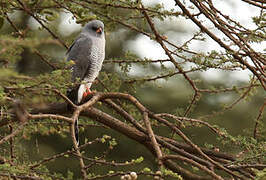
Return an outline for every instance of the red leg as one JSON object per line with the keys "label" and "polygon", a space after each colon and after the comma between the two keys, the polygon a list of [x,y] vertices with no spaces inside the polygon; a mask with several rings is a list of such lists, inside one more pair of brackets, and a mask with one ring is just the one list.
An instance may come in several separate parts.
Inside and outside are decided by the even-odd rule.
{"label": "red leg", "polygon": [[83,100],[85,98],[92,93],[89,88],[86,88],[86,90],[83,94]]}

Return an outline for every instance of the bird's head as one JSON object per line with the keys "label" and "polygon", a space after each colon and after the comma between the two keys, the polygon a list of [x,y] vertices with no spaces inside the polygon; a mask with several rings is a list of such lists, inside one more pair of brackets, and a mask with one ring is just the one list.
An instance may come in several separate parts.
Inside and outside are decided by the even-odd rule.
{"label": "bird's head", "polygon": [[85,25],[85,26],[83,30],[83,32],[88,33],[91,35],[98,37],[104,37],[104,25],[102,21],[97,20],[93,20],[89,22]]}

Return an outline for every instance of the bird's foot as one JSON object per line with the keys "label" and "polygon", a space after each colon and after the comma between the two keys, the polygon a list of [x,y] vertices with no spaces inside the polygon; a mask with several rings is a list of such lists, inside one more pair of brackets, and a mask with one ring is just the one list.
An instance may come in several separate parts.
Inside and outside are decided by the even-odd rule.
{"label": "bird's foot", "polygon": [[92,93],[89,88],[86,88],[86,90],[83,94],[83,99],[85,99],[88,95],[92,94]]}

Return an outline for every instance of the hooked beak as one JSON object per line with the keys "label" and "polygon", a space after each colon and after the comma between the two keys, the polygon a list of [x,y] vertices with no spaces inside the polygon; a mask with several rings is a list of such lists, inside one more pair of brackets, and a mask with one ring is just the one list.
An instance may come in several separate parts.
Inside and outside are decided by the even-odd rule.
{"label": "hooked beak", "polygon": [[100,27],[95,31],[98,33],[102,33],[102,31],[103,31],[101,27]]}

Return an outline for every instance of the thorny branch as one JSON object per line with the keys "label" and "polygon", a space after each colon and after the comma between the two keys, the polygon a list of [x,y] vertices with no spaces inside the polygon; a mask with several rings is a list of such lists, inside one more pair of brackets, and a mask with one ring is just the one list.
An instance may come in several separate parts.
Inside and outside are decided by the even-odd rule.
{"label": "thorny branch", "polygon": [[[72,115],[72,118],[65,117],[60,115],[56,115],[58,112],[63,113],[69,113],[66,104],[56,104],[56,110],[54,104],[43,109],[33,109],[34,115],[24,110],[24,114],[27,114],[28,121],[31,121],[35,119],[41,119],[45,118],[58,119],[66,122],[70,124],[70,132],[74,146],[74,150],[69,151],[65,153],[71,153],[75,152],[80,161],[81,170],[85,179],[86,177],[86,166],[84,163],[85,158],[80,152],[80,148],[84,148],[85,144],[78,148],[74,136],[73,120],[80,115],[89,117],[131,138],[147,147],[164,166],[173,170],[188,178],[195,177],[191,173],[184,170],[180,171],[180,168],[176,165],[172,166],[170,165],[176,164],[167,157],[172,157],[170,156],[163,156],[160,150],[160,146],[167,148],[178,155],[172,155],[174,159],[178,158],[184,160],[188,163],[197,166],[202,170],[211,176],[217,179],[223,179],[212,170],[217,168],[222,169],[236,177],[243,178],[236,174],[235,175],[234,169],[229,167],[226,168],[222,165],[223,161],[216,161],[214,157],[221,159],[226,158],[226,163],[229,161],[233,162],[233,159],[230,160],[226,157],[221,156],[219,152],[213,151],[209,152],[196,146],[189,138],[185,136],[183,132],[175,127],[172,123],[154,114],[145,108],[139,101],[129,94],[117,93],[94,93],[94,96],[84,104],[77,106]],[[174,130],[178,135],[184,139],[185,144],[153,134],[151,127],[150,120],[146,117],[149,117],[168,126],[169,128]],[[143,114],[143,118],[146,123],[145,127],[135,122],[134,117],[130,116],[127,112],[110,101],[110,99],[114,99],[127,100],[138,108]],[[117,112],[136,127],[132,127],[113,117],[97,109],[90,107],[99,101],[108,102],[112,107],[116,108]],[[33,168],[38,166],[43,163],[62,156],[64,153],[62,154],[47,158],[32,167]],[[12,134],[7,137],[18,135],[17,134]],[[6,138],[0,140],[2,142],[7,140]],[[200,157],[203,156],[207,161],[204,160]],[[181,147],[183,151],[177,150]],[[204,125],[211,126],[211,125],[203,123]],[[213,131],[219,135],[218,131]],[[242,169],[249,168],[248,167],[242,167]],[[190,160],[186,158],[190,156]],[[248,172],[247,176],[251,176]],[[198,120],[197,122],[202,122]]]}
{"label": "thorny branch", "polygon": [[260,108],[259,113],[255,121],[255,124],[253,134],[254,139],[256,139],[258,135],[259,132],[258,127],[260,123],[260,120],[263,116],[264,109],[266,105],[266,100],[264,103]]}
{"label": "thorny branch", "polygon": [[[205,27],[197,18],[193,16],[185,6],[179,1],[175,0],[177,6],[178,6],[182,9],[183,13],[187,15],[201,30],[207,34],[222,47],[228,51],[236,60],[245,66],[257,77],[261,84],[264,89],[266,89],[265,84],[265,76],[262,75],[257,72],[256,68],[251,65],[241,57],[241,53],[235,51],[218,37]],[[215,19],[207,13],[206,8],[201,2],[196,2],[195,0],[191,0],[192,3],[197,7],[199,11],[205,15],[211,22],[231,40],[239,47],[239,49],[244,51],[246,56],[247,55],[255,62],[257,58],[261,58],[261,62],[265,62],[265,58],[258,56],[255,52],[255,57],[253,54],[255,51],[249,48],[248,44],[241,44],[245,42],[240,39],[236,39],[235,37],[231,35],[232,34],[223,27],[228,24],[224,23],[226,22],[222,22],[223,25],[224,26],[220,25],[221,21],[220,22],[219,19]],[[257,68],[261,72],[265,71],[258,68]],[[204,7],[203,9],[200,7]],[[218,20],[218,21],[217,23],[216,20]]]}
{"label": "thorny branch", "polygon": [[39,19],[41,18],[38,18],[35,14],[31,12],[31,10],[27,7],[26,6],[21,0],[17,0],[17,1],[21,6],[22,10],[24,11],[32,17],[45,29],[56,39],[67,49],[68,49],[68,46],[53,32]]}
{"label": "thorny branch", "polygon": [[[65,103],[48,104],[43,108],[30,107],[28,109],[19,103],[15,103],[15,108],[11,111],[6,112],[1,110],[1,118],[0,127],[4,127],[12,123],[12,129],[9,134],[0,138],[0,145],[12,140],[19,135],[28,123],[38,120],[47,119],[57,120],[61,122],[66,122],[69,126],[69,133],[72,139],[74,149],[69,150],[44,159],[30,166],[30,171],[37,174],[34,170],[48,162],[55,160],[65,155],[70,154],[74,155],[79,161],[81,173],[84,179],[88,179],[88,173],[91,166],[86,164],[88,160],[95,164],[119,166],[127,163],[107,162],[103,160],[97,160],[85,157],[81,152],[81,150],[94,142],[88,142],[78,147],[75,140],[74,133],[74,121],[81,116],[87,117],[112,129],[145,146],[154,156],[158,163],[159,168],[163,166],[181,175],[187,179],[224,179],[216,170],[221,170],[234,178],[245,179],[249,178],[254,179],[255,175],[252,168],[259,169],[265,168],[265,164],[249,164],[238,162],[234,156],[224,153],[200,147],[193,142],[183,131],[183,129],[175,123],[170,122],[173,120],[183,123],[184,121],[193,124],[199,124],[206,127],[218,136],[225,137],[225,134],[217,128],[206,122],[195,118],[187,118],[192,108],[203,93],[217,93],[244,90],[243,94],[224,110],[230,109],[246,97],[253,88],[262,87],[265,89],[265,60],[264,56],[253,49],[245,37],[240,35],[242,33],[248,35],[250,31],[217,9],[213,4],[211,0],[203,1],[189,0],[199,12],[193,15],[182,1],[175,0],[176,4],[182,11],[173,13],[167,12],[166,14],[145,7],[140,3],[135,6],[121,5],[113,3],[104,3],[96,1],[74,1],[70,0],[69,2],[81,7],[90,9],[95,14],[107,19],[112,22],[115,22],[129,29],[142,34],[156,41],[164,51],[168,59],[156,60],[144,60],[140,59],[130,60],[114,60],[106,61],[106,63],[158,63],[171,62],[175,67],[175,72],[142,79],[144,81],[150,81],[167,77],[175,76],[181,74],[188,83],[194,92],[191,102],[188,105],[183,116],[179,117],[171,114],[165,113],[156,114],[149,110],[132,95],[121,93],[95,93],[80,106],[74,104],[60,91],[54,88],[42,88],[42,90],[51,91],[64,100]],[[259,81],[254,78],[248,86],[212,90],[210,89],[200,89],[188,73],[202,70],[197,68],[186,70],[181,66],[188,62],[196,63],[183,54],[198,55],[185,47],[201,33],[205,33],[215,41],[222,47],[233,57],[234,61],[240,63],[242,68],[248,68]],[[200,31],[182,45],[178,46],[170,41],[164,36],[160,34],[153,21],[153,17],[152,13],[177,17],[181,15],[187,17],[199,27]],[[144,18],[149,27],[152,32],[147,32],[133,24],[122,21],[119,17],[114,17],[96,10],[90,6],[91,4],[95,6],[137,11],[141,14],[140,18]],[[34,19],[57,40],[67,49],[67,45],[51,30],[33,10],[38,10],[27,6],[25,2],[21,0],[16,0],[20,6],[14,8],[25,12]],[[174,139],[158,135],[153,130],[154,121],[169,128],[173,132],[177,134],[183,141],[181,142]],[[231,44],[218,37],[198,19],[198,15],[203,15],[219,30],[230,40]],[[136,107],[141,115],[141,122],[122,105],[121,101],[125,102]],[[258,137],[258,126],[263,115],[265,103],[260,108],[259,113],[256,119],[253,135],[255,139]],[[9,23],[19,36],[24,38],[25,34],[21,32],[5,11],[4,16]],[[200,175],[179,165],[181,161],[200,169],[205,175]],[[241,0],[244,2],[260,8],[265,9],[264,0]],[[5,177],[32,179],[43,179],[36,176],[28,176],[0,173],[0,176]],[[75,17],[75,12],[66,4],[61,4],[56,0],[52,0],[58,5],[46,8],[57,9],[61,8],[70,11]],[[108,108],[114,110],[113,114],[108,114],[92,106],[100,102]],[[59,68],[47,60],[39,51],[35,51],[42,61],[49,65],[54,70]],[[96,177],[89,179],[99,179],[123,175],[126,173],[115,173]],[[0,164],[5,163],[13,164],[11,160],[0,157]],[[66,102],[73,107],[73,111],[68,111]],[[4,87],[5,90],[12,91],[17,88],[12,87]],[[228,67],[217,66],[218,69],[230,70]],[[164,153],[163,148],[168,150],[170,154]],[[128,82],[133,83],[139,80],[129,80]],[[176,58],[182,59],[183,62],[178,62]],[[254,34],[257,36],[263,38],[260,34]],[[33,87],[25,87],[30,90]],[[139,175],[146,173],[139,172]],[[232,70],[236,67],[231,66]],[[153,177],[157,174],[151,174]],[[253,64],[249,63],[250,59]],[[121,119],[116,118],[118,115]],[[14,124],[18,121],[18,125]]]}

